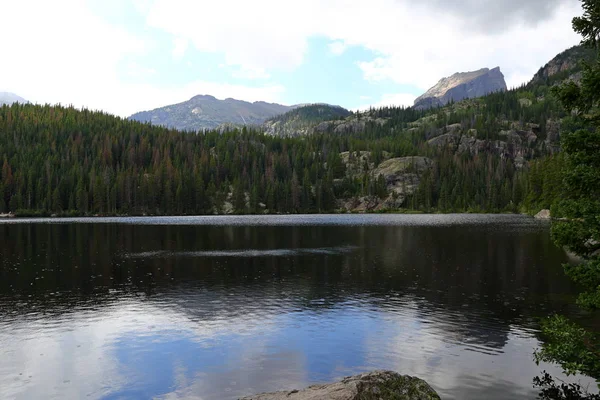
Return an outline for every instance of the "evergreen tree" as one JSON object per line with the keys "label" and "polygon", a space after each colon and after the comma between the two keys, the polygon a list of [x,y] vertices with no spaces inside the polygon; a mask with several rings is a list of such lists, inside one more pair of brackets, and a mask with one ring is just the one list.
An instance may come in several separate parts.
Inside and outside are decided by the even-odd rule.
{"label": "evergreen tree", "polygon": [[[553,216],[560,218],[553,221],[552,234],[556,244],[569,250],[584,259],[579,265],[565,265],[566,273],[584,289],[577,302],[582,306],[591,309],[600,309],[600,101],[600,61],[585,65],[581,83],[568,82],[552,91],[568,111],[573,111],[580,123],[580,128],[565,135],[562,142],[565,160],[565,168],[563,181],[564,191],[552,209]],[[582,328],[562,316],[553,316],[545,322],[543,332],[547,340],[536,355],[538,360],[560,363],[566,373],[581,373],[594,377],[600,386],[600,335]],[[573,29],[582,36],[584,44],[595,47],[597,52],[600,29],[600,0],[582,0],[584,15],[573,19]],[[564,387],[557,385],[548,374],[535,382],[543,388],[542,396],[549,399],[596,398],[591,395],[567,393]]]}

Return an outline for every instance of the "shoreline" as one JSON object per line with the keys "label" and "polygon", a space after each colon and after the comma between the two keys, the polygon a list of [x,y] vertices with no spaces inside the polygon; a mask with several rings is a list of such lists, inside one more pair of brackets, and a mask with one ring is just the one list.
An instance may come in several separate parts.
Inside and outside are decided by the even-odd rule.
{"label": "shoreline", "polygon": [[434,211],[428,212],[416,210],[394,210],[396,211],[365,212],[352,211],[336,212],[314,213],[254,213],[240,214],[232,213],[210,214],[95,214],[73,213],[69,212],[60,214],[36,213],[37,212],[25,213],[10,213],[0,214],[0,220],[17,219],[53,219],[76,218],[137,218],[166,217],[212,217],[235,216],[297,216],[308,215],[312,216],[327,215],[518,215],[525,216],[540,220],[544,219],[535,218],[533,214],[522,212],[488,212],[484,211],[470,212],[464,211],[448,212]]}

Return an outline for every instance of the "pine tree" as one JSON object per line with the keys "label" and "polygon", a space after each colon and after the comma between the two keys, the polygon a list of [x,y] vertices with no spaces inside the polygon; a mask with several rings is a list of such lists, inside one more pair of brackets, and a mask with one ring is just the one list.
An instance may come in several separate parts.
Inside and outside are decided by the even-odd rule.
{"label": "pine tree", "polygon": [[[576,265],[565,265],[566,273],[584,289],[577,302],[582,306],[591,309],[600,309],[600,214],[600,89],[600,59],[591,64],[585,65],[581,84],[570,81],[552,91],[568,111],[575,112],[581,128],[564,135],[562,144],[565,160],[563,185],[564,191],[552,209],[553,216],[559,218],[552,223],[552,234],[556,244],[569,250],[582,258],[583,262]],[[553,316],[542,326],[546,341],[536,356],[539,361],[558,362],[567,373],[581,373],[592,376],[600,386],[600,335],[582,328],[562,316]],[[584,15],[573,19],[573,29],[582,36],[584,44],[594,47],[597,52],[600,29],[600,0],[582,0]],[[536,381],[542,387],[546,398],[563,398],[561,388],[549,377]]]}

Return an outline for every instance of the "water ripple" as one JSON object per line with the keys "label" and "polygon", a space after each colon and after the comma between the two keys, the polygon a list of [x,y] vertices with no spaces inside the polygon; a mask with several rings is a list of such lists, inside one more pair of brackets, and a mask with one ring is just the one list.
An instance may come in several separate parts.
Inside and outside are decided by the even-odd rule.
{"label": "water ripple", "polygon": [[279,249],[254,249],[232,250],[215,250],[193,251],[171,251],[163,250],[133,253],[127,253],[123,255],[123,258],[135,259],[160,258],[185,257],[279,257],[284,257],[308,255],[338,255],[350,253],[359,247],[353,246],[337,246],[335,247],[309,248]]}

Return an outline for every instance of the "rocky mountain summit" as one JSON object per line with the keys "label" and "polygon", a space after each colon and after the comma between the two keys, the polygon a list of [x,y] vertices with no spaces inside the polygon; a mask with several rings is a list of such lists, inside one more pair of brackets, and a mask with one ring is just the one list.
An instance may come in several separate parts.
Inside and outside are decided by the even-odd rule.
{"label": "rocky mountain summit", "polygon": [[13,93],[7,92],[0,92],[0,105],[7,104],[11,104],[16,102],[21,103],[28,103],[28,101],[21,97]]}
{"label": "rocky mountain summit", "polygon": [[411,400],[440,400],[439,395],[424,381],[418,378],[400,374],[390,371],[374,371],[374,372],[348,377],[336,383],[321,385],[314,385],[302,390],[295,390],[269,393],[246,397],[240,400],[315,400],[320,399],[343,400],[365,400],[388,399]]}
{"label": "rocky mountain summit", "polygon": [[442,78],[438,83],[421,96],[415,100],[414,107],[419,110],[432,108],[446,105],[452,101],[457,102],[465,99],[481,97],[494,92],[507,90],[507,86],[500,68],[498,67],[491,69],[485,68],[475,71],[469,72],[457,73],[449,77]]}
{"label": "rocky mountain summit", "polygon": [[214,129],[223,124],[244,125],[261,125],[268,119],[296,108],[298,106],[288,106],[260,101],[251,103],[230,98],[219,100],[209,95],[198,95],[184,102],[134,114],[129,119],[182,130],[196,131],[206,129]]}

